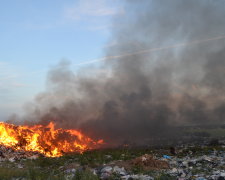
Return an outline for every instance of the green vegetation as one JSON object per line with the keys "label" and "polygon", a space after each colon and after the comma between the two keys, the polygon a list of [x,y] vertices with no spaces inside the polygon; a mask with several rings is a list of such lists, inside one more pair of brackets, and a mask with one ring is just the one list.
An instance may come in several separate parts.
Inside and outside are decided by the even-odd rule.
{"label": "green vegetation", "polygon": [[26,180],[99,180],[99,178],[91,172],[87,170],[85,171],[78,171],[74,176],[68,175],[64,174],[66,173],[61,173],[58,171],[45,171],[42,169],[29,168],[27,169],[16,169],[10,168],[12,169],[0,167],[0,179],[3,180],[11,180],[15,178],[18,178]]}
{"label": "green vegetation", "polygon": [[178,178],[174,177],[173,177],[167,174],[162,173],[156,177],[155,180],[175,180]]}
{"label": "green vegetation", "polygon": [[26,172],[23,171],[25,170],[11,168],[7,168],[1,167],[0,170],[0,179],[5,180],[11,179],[10,180],[15,177],[22,177],[26,176]]}
{"label": "green vegetation", "polygon": [[99,180],[99,178],[91,172],[87,170],[83,171],[78,171],[76,174],[75,172],[75,176],[71,179],[74,180]]}

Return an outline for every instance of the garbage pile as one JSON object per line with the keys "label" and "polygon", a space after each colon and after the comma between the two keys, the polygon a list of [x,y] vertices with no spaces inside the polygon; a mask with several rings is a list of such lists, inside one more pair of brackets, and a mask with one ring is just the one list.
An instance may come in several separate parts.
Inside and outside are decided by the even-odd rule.
{"label": "garbage pile", "polygon": [[139,174],[131,174],[135,167],[136,168],[141,170],[144,171],[156,170],[167,169],[169,168],[169,163],[163,160],[158,160],[156,159],[152,156],[148,154],[145,154],[145,155],[132,159],[133,160],[121,161],[113,162],[113,163],[95,171],[97,175],[99,175],[101,179],[108,179],[112,176],[117,176],[117,178],[126,180],[129,179],[137,179],[150,180],[155,179],[152,177],[147,175]]}
{"label": "garbage pile", "polygon": [[7,147],[3,145],[0,145],[0,162],[5,161],[15,162],[15,161],[23,159],[37,159],[39,157],[43,156],[43,155],[37,152],[28,151],[20,150],[15,151],[13,148]]}
{"label": "garbage pile", "polygon": [[[182,158],[179,158],[175,156],[173,157],[167,158],[167,162],[169,163],[171,169],[165,172],[168,174],[175,177],[179,177],[180,180],[183,179],[190,179],[203,180],[207,179],[218,180],[225,180],[225,155],[224,151],[213,151],[211,154],[207,155],[202,155],[196,156],[192,155],[188,155]],[[166,158],[161,158],[164,159]]]}
{"label": "garbage pile", "polygon": [[[154,157],[151,155],[146,154],[132,160],[123,162],[124,161],[113,163],[115,164],[108,165],[97,171],[97,173],[101,179],[108,179],[116,174],[118,179],[130,180],[133,179],[151,180],[155,178],[155,177],[159,177],[163,174],[164,177],[175,179],[184,180],[192,179],[199,180],[225,180],[225,153],[223,149],[219,151],[215,150],[210,152],[207,155],[203,154],[194,154],[190,152],[185,156],[179,158],[179,154],[173,156],[167,155],[163,155],[160,157]],[[132,168],[141,168],[141,173],[136,174],[132,172]],[[152,175],[148,175],[150,171]]]}
{"label": "garbage pile", "polygon": [[[110,150],[100,150],[92,151],[81,154],[71,154],[56,158],[51,158],[45,157],[37,152],[21,151],[15,151],[11,148],[0,145],[0,168],[3,168],[3,173],[7,165],[9,172],[16,168],[21,170],[21,172],[29,171],[32,163],[33,170],[38,171],[41,177],[42,172],[49,174],[52,176],[44,179],[50,179],[53,177],[60,177],[65,180],[82,179],[81,177],[91,177],[91,179],[112,180],[149,180],[160,179],[183,180],[225,180],[225,144],[220,142],[211,146],[203,144],[204,145],[197,145],[193,144],[170,147],[164,147],[152,149],[132,149],[120,150],[116,149]],[[30,173],[18,175],[18,177],[24,180],[28,180],[32,174],[32,172],[28,172]],[[0,180],[1,178],[1,171],[0,173]]]}
{"label": "garbage pile", "polygon": [[146,154],[140,157],[138,157],[134,159],[129,162],[131,166],[139,166],[144,170],[146,171],[156,169],[154,170],[161,169],[167,169],[169,168],[169,164],[165,161],[163,160],[159,160],[152,158],[154,157],[148,154]]}

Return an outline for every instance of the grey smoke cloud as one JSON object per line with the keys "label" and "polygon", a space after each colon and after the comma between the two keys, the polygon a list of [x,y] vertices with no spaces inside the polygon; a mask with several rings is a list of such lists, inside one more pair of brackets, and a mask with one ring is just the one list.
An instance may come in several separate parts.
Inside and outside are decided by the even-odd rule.
{"label": "grey smoke cloud", "polygon": [[[225,114],[224,92],[225,84],[225,42],[223,38],[205,43],[179,47],[155,52],[135,54],[105,61],[100,70],[96,68],[97,73],[89,75],[89,71],[94,67],[87,67],[82,69],[77,73],[70,70],[69,62],[62,62],[48,72],[46,91],[38,94],[34,102],[27,104],[25,120],[30,122],[47,123],[54,120],[58,126],[65,128],[79,128],[95,138],[103,138],[106,142],[119,143],[125,140],[136,142],[147,138],[172,135],[173,125],[219,123],[224,122]],[[179,43],[211,38],[224,35],[225,25],[225,0],[219,0],[147,0],[131,0],[126,3],[124,8],[126,13],[119,17],[115,17],[115,25],[112,31],[112,40],[118,45],[108,47],[105,53],[106,56],[112,56]]]}

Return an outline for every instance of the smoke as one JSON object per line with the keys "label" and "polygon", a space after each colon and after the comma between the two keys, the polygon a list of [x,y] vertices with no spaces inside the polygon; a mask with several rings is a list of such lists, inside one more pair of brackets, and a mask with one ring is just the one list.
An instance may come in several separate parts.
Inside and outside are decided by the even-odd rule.
{"label": "smoke", "polygon": [[173,126],[189,124],[223,123],[225,116],[225,77],[225,39],[219,39],[191,45],[165,49],[156,52],[134,53],[142,50],[160,47],[164,47],[179,43],[196,41],[224,35],[225,25],[225,0],[216,0],[130,0],[125,3],[124,8],[125,14],[115,17],[112,32],[111,41],[115,42],[115,46],[109,46],[105,53],[106,57],[124,54],[132,54],[104,61],[102,66],[97,68],[91,67],[81,68],[79,72],[72,72],[69,63],[64,61],[49,71],[47,79],[47,87],[45,92],[39,94],[34,101],[26,105],[27,112],[25,119],[30,122],[41,123],[56,122],[57,126],[65,128],[79,128],[95,138],[104,138],[106,142],[118,143],[127,140],[136,142],[153,137],[173,135]]}

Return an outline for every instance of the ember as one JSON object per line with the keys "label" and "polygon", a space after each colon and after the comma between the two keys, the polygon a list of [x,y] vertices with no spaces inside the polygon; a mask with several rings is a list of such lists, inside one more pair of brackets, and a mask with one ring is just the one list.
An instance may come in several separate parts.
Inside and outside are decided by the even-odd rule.
{"label": "ember", "polygon": [[95,141],[80,132],[81,131],[70,129],[55,129],[55,125],[52,121],[46,126],[41,125],[27,126],[18,126],[1,122],[0,125],[0,144],[5,146],[10,147],[16,150],[35,151],[43,154],[48,157],[58,157],[63,155],[63,153],[74,152],[78,152],[82,153],[86,150],[96,148],[103,143],[103,140]]}

